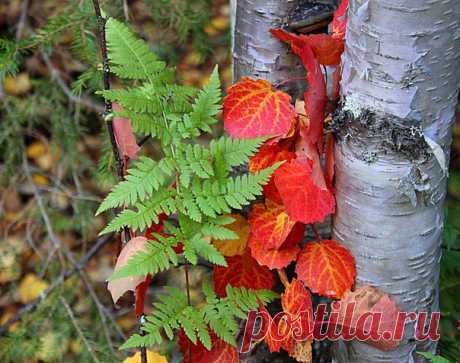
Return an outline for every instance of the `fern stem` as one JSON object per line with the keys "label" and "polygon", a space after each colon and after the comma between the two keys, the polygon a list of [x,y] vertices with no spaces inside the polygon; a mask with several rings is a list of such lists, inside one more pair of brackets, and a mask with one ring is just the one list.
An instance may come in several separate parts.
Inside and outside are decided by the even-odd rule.
{"label": "fern stem", "polygon": [[[99,0],[93,0],[93,4],[98,24],[99,40],[102,55],[103,73],[103,78],[104,90],[111,90],[110,77],[110,68],[107,49],[106,34],[105,28],[106,20],[102,15],[99,3]],[[113,154],[116,162],[117,175],[121,181],[124,177],[124,162],[120,154],[116,141],[111,118],[109,117],[112,112],[112,104],[110,100],[106,99],[104,101],[104,107],[103,118],[106,123],[112,147]]]}
{"label": "fern stem", "polygon": [[[104,90],[108,91],[111,87],[110,80],[110,68],[107,49],[106,33],[105,28],[107,19],[102,16],[100,5],[98,0],[93,0],[93,4],[98,23],[99,31],[99,39],[102,57],[103,69],[103,76]],[[105,109],[103,115],[104,120],[106,123],[110,138],[112,147],[112,151],[116,162],[116,167],[118,178],[123,181],[125,173],[125,162],[121,156],[115,137],[112,120],[110,116],[112,112],[112,104],[110,100],[106,99],[104,101]],[[141,347],[140,351],[141,353],[141,363],[147,363],[147,354],[146,347]],[[126,243],[131,237],[131,232],[127,226],[124,230],[124,242]]]}
{"label": "fern stem", "polygon": [[[188,263],[189,262],[185,261],[184,269],[185,273],[186,286],[187,300],[189,306],[191,305],[190,290],[189,276]],[[189,342],[188,347],[189,363],[192,363],[192,357],[191,342]]]}

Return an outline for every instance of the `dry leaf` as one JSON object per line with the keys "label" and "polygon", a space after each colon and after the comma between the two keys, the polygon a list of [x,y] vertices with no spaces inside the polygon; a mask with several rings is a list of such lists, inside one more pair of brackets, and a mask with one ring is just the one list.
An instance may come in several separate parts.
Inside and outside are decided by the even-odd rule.
{"label": "dry leaf", "polygon": [[[108,284],[108,289],[112,296],[114,302],[115,304],[123,294],[128,291],[135,291],[136,286],[144,280],[146,276],[132,276],[130,277],[122,278],[111,281]],[[125,245],[117,259],[117,261],[114,270],[117,271],[127,263],[130,258],[140,251],[145,250],[147,240],[144,236],[140,236],[132,239]]]}

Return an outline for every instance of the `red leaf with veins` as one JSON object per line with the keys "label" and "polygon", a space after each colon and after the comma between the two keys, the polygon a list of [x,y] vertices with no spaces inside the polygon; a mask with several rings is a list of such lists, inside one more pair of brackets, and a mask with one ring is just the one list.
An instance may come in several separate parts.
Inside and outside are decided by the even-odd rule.
{"label": "red leaf with veins", "polygon": [[356,274],[356,270],[355,261],[349,250],[340,244],[333,240],[325,240],[318,242],[310,242],[306,244],[299,255],[296,267],[296,273],[299,279],[313,292],[325,296],[335,298],[341,298],[346,291],[350,289],[353,285]]}
{"label": "red leaf with veins", "polygon": [[236,138],[248,139],[261,136],[278,137],[283,137],[287,135],[291,127],[295,114],[294,107],[290,104],[291,98],[287,93],[279,91],[273,91],[270,83],[264,80],[254,80],[248,77],[243,77],[239,82],[231,86],[228,90],[228,95],[224,98],[223,107],[224,128],[229,135]]}
{"label": "red leaf with veins", "polygon": [[191,362],[196,363],[240,363],[238,352],[236,348],[219,339],[213,331],[209,331],[210,337],[211,335],[212,346],[211,350],[207,350],[199,340],[197,344],[193,344],[187,337],[182,330],[179,333],[179,347],[183,355],[183,362],[187,363]]}
{"label": "red leaf with veins", "polygon": [[270,269],[279,269],[283,268],[287,266],[296,259],[300,249],[298,246],[288,246],[277,249],[267,249],[264,241],[251,234],[250,235],[248,243],[251,251],[251,254],[260,265],[266,266]]}
{"label": "red leaf with veins", "polygon": [[[120,151],[123,156],[133,159],[137,159],[137,154],[140,148],[137,144],[130,120],[126,118],[115,116],[112,121],[113,128],[116,142]],[[124,111],[117,103],[112,103],[113,110],[117,112]]]}
{"label": "red leaf with veins", "polygon": [[[258,151],[254,156],[252,156],[249,162],[249,171],[254,174],[263,169],[267,168],[271,166],[275,163],[279,161],[286,160],[290,160],[295,157],[295,154],[282,147],[278,144],[264,144]],[[277,189],[274,183],[274,179],[272,175],[268,183],[263,186],[263,193],[265,197],[273,200],[278,203],[282,203],[281,198]]]}
{"label": "red leaf with veins", "polygon": [[258,203],[254,205],[251,211],[249,219],[250,227],[250,233],[259,240],[263,240],[265,249],[278,249],[286,239],[296,222],[289,218],[288,214],[282,204],[278,204],[267,198],[264,203]]}
{"label": "red leaf with veins", "polygon": [[[377,336],[381,336],[385,331],[396,332],[396,327],[397,317],[400,312],[395,303],[388,295],[373,287],[369,286],[363,286],[358,288],[353,292],[347,291],[341,300],[332,305],[332,310],[338,312],[338,316],[337,323],[343,327],[349,329],[356,329],[363,332]],[[384,351],[394,349],[399,345],[400,341],[393,336],[393,339],[381,339],[376,341],[369,339],[364,342]],[[370,314],[381,313],[381,318],[380,323],[377,327],[371,324],[371,319],[364,319],[364,316]]]}
{"label": "red leaf with veins", "polygon": [[308,224],[323,221],[327,215],[335,212],[335,199],[331,192],[327,189],[321,189],[315,183],[312,176],[312,162],[309,160],[301,161],[295,159],[286,162],[277,169],[274,177],[276,185],[290,218],[296,221]]}
{"label": "red leaf with veins", "polygon": [[243,255],[238,255],[230,257],[226,257],[227,267],[214,265],[213,270],[214,289],[219,296],[222,297],[226,296],[225,287],[229,284],[234,287],[244,287],[252,289],[271,289],[274,284],[274,280],[272,272],[266,266],[260,266],[250,254],[248,249]]}

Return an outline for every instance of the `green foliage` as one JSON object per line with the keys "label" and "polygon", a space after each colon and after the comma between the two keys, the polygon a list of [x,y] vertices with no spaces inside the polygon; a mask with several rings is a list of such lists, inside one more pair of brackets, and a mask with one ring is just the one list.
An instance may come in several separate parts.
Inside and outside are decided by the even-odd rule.
{"label": "green foliage", "polygon": [[[120,207],[126,208],[113,219],[101,233],[116,231],[126,227],[134,231],[142,231],[158,222],[161,214],[174,215],[175,224],[170,223],[166,226],[168,237],[158,234],[149,242],[145,251],[139,252],[114,274],[111,279],[140,275],[155,274],[177,264],[181,258],[194,265],[202,258],[216,265],[226,266],[226,260],[211,242],[211,238],[220,239],[237,238],[236,234],[225,226],[234,220],[222,215],[244,206],[261,194],[263,186],[280,163],[256,173],[230,177],[233,168],[246,163],[263,142],[263,138],[252,140],[235,140],[225,137],[214,140],[206,147],[196,140],[203,132],[211,133],[221,108],[221,94],[219,76],[216,68],[212,73],[207,84],[199,91],[172,83],[171,71],[151,53],[145,44],[134,36],[124,24],[110,18],[106,24],[110,64],[116,75],[134,85],[125,88],[99,92],[107,99],[119,103],[124,109],[119,114],[132,120],[135,130],[145,132],[160,141],[162,156],[158,161],[144,156],[128,169],[126,178],[115,186],[100,205],[97,213]],[[190,340],[195,343],[200,340],[206,348],[211,349],[211,340],[208,329],[212,329],[220,338],[231,344],[236,345],[234,337],[238,327],[236,319],[244,319],[248,310],[258,308],[258,301],[266,303],[275,297],[270,291],[253,291],[228,287],[226,298],[218,299],[210,287],[205,286],[206,304],[199,307],[190,306],[185,293],[178,289],[168,289],[169,293],[161,297],[152,314],[147,317],[143,329],[146,335],[134,335],[124,344],[123,348],[161,343],[163,332],[170,339],[174,337],[173,330],[182,329]],[[178,257],[173,248],[181,243],[183,252]]]}
{"label": "green foliage", "polygon": [[153,20],[158,24],[166,28],[173,28],[177,37],[180,42],[184,42],[191,37],[193,48],[205,55],[210,52],[207,39],[207,35],[204,30],[206,25],[210,22],[210,16],[209,9],[212,2],[209,0],[145,0],[146,5],[150,8]]}
{"label": "green foliage", "polygon": [[167,270],[170,266],[170,264],[177,265],[178,261],[177,256],[172,247],[175,247],[178,243],[177,237],[164,237],[158,234],[154,234],[156,241],[149,241],[147,245],[146,251],[140,251],[131,258],[128,264],[122,267],[112,275],[110,279],[112,280],[125,277],[140,275],[144,276],[150,274],[155,274],[161,271]]}
{"label": "green foliage", "polygon": [[187,337],[195,344],[199,340],[207,349],[211,349],[211,339],[209,333],[209,329],[215,332],[218,337],[231,345],[236,346],[235,335],[239,328],[237,319],[246,319],[248,311],[258,309],[259,303],[266,304],[276,298],[277,294],[268,290],[251,290],[244,288],[234,288],[228,285],[226,289],[227,296],[223,298],[218,298],[210,287],[205,284],[203,288],[206,298],[206,303],[199,307],[193,307],[188,304],[186,293],[178,288],[167,288],[168,293],[159,297],[159,302],[155,303],[153,312],[146,317],[146,322],[141,326],[146,335],[133,335],[124,343],[121,349],[158,344],[163,341],[162,332],[171,340],[174,338],[174,330],[183,329]]}
{"label": "green foliage", "polygon": [[441,356],[435,355],[429,352],[418,352],[416,353],[428,359],[432,362],[435,363],[451,363],[451,361]]}

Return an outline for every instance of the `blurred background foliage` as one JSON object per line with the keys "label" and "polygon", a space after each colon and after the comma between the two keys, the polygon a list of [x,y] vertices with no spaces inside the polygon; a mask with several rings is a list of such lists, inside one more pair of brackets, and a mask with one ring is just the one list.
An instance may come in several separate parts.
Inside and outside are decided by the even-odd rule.
{"label": "blurred background foliage", "polygon": [[[118,352],[116,348],[138,325],[132,311],[132,296],[125,296],[118,306],[113,306],[105,284],[120,248],[119,240],[111,240],[77,272],[67,256],[81,262],[97,241],[97,235],[106,221],[103,217],[94,217],[95,209],[114,181],[112,170],[113,166],[106,130],[99,116],[102,109],[101,98],[94,96],[94,91],[101,88],[101,69],[97,39],[95,35],[96,22],[91,0],[51,1],[11,0],[0,3],[0,330],[0,362],[121,362],[140,362],[139,354],[128,359],[126,352]],[[224,88],[231,84],[230,54],[229,5],[226,0],[102,0],[102,7],[107,14],[128,22],[135,32],[148,41],[153,51],[176,68],[178,81],[188,85],[201,86],[207,79],[214,64],[218,64]],[[460,319],[460,148],[460,116],[454,128],[446,223],[441,276],[442,340],[440,345],[443,355],[453,361],[460,361],[459,323]],[[180,268],[156,276],[149,295],[151,300],[166,283],[183,287],[182,272]],[[192,287],[210,275],[206,269],[198,267],[193,270]],[[178,361],[178,356],[171,346],[164,346],[161,353],[169,353],[169,361]],[[150,141],[144,147],[146,153],[155,154],[158,145]],[[152,351],[148,362],[164,362],[163,358]],[[21,309],[30,306],[37,298],[40,302],[24,314]],[[196,301],[201,300],[196,289],[191,296]],[[5,328],[4,323],[19,318]]]}

